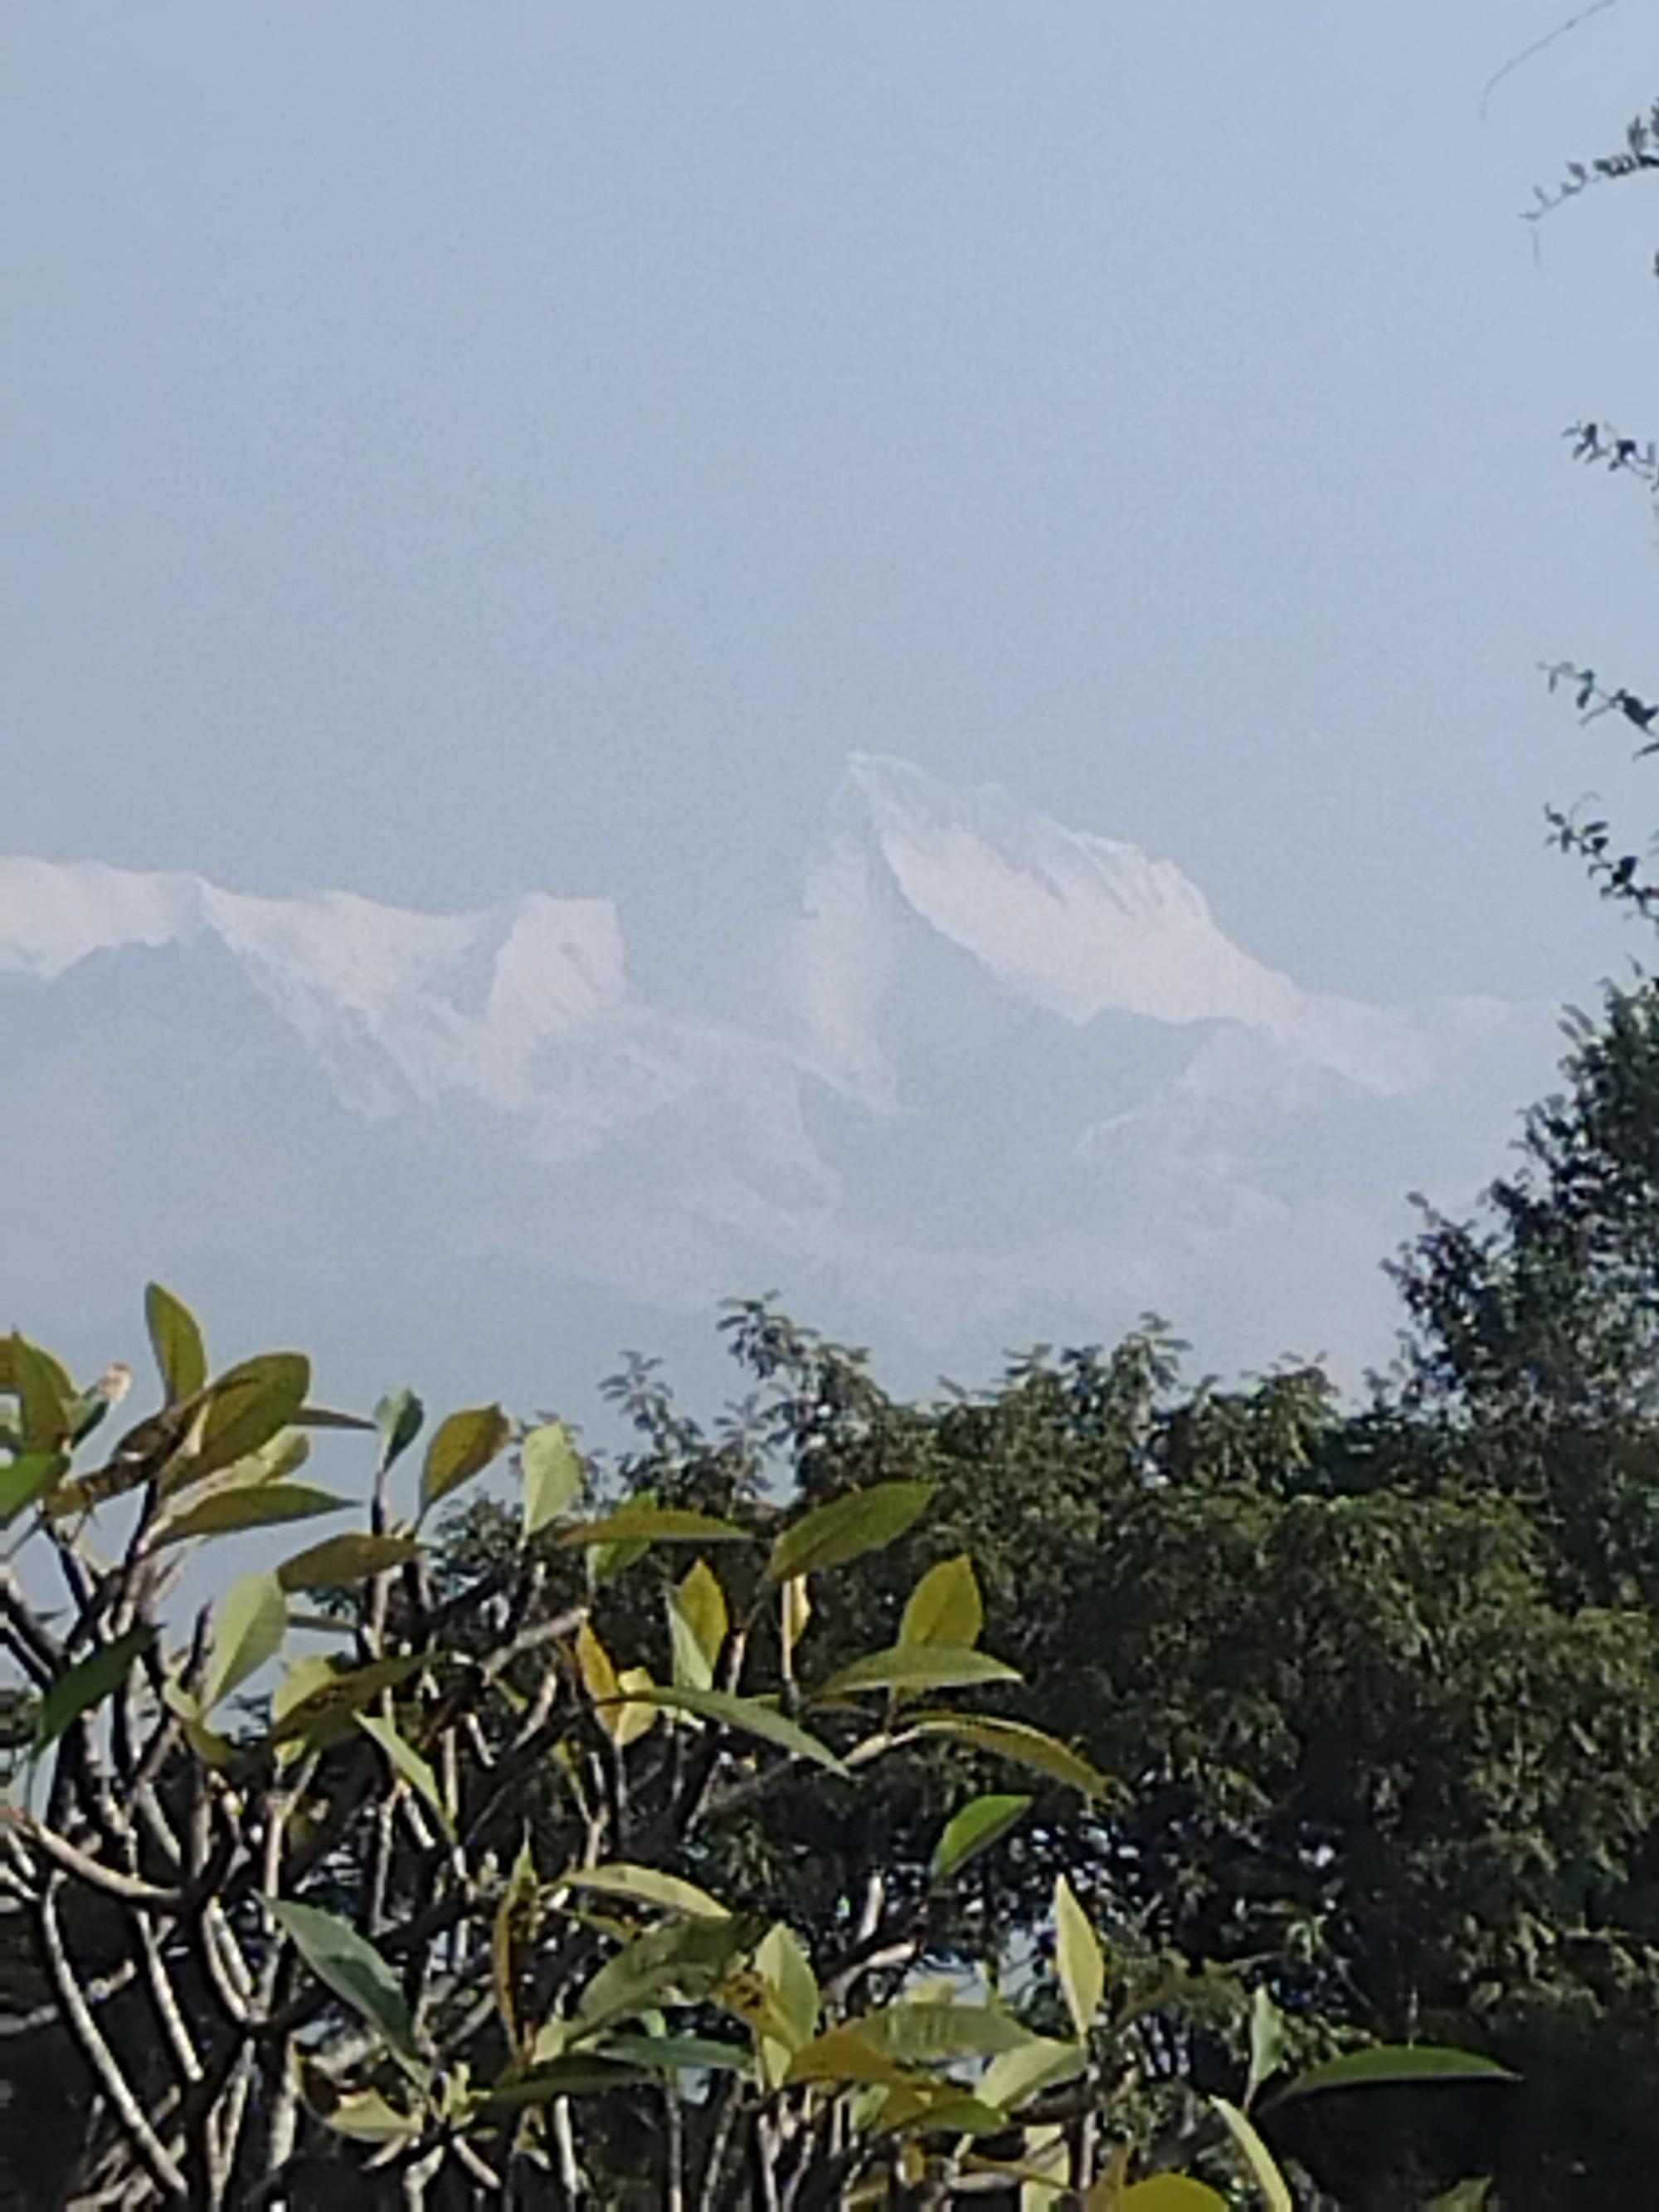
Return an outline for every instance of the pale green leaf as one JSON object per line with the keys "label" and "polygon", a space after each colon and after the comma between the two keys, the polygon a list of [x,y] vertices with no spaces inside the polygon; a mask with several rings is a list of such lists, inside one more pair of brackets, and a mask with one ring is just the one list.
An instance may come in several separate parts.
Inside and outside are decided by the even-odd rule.
{"label": "pale green leaf", "polygon": [[289,1618],[285,1595],[274,1573],[262,1572],[246,1575],[230,1586],[216,1611],[211,1646],[200,1700],[203,1715],[210,1714],[230,1692],[261,1668],[281,1649]]}
{"label": "pale green leaf", "polygon": [[582,1462],[566,1425],[554,1420],[530,1430],[521,1441],[520,1451],[523,1478],[523,1533],[526,1540],[562,1516],[580,1494],[585,1480]]}
{"label": "pale green leaf", "polygon": [[1056,1970],[1079,2041],[1085,2041],[1100,2008],[1105,1985],[1105,1961],[1094,1930],[1064,1875],[1056,1877],[1054,1896]]}
{"label": "pale green leaf", "polygon": [[599,1518],[571,1525],[559,1533],[558,1542],[564,1546],[593,1546],[661,1541],[700,1543],[746,1540],[750,1532],[733,1523],[685,1509],[661,1507],[646,1504],[628,1504]]}
{"label": "pale green leaf", "polygon": [[1254,1990],[1251,2000],[1249,2073],[1243,2106],[1248,2110],[1266,2082],[1282,2069],[1285,2063],[1289,2040],[1286,2023],[1269,1990],[1262,1984]]}
{"label": "pale green leaf", "polygon": [[1001,1756],[1073,1786],[1091,1800],[1104,1795],[1110,1785],[1086,1759],[1058,1740],[1027,1724],[999,1717],[939,1712],[914,1715],[907,1725],[912,1733],[945,1735],[974,1748]]}
{"label": "pale green leaf", "polygon": [[622,1861],[568,1871],[559,1877],[559,1887],[614,1895],[691,1917],[720,1920],[730,1917],[727,1908],[696,1885],[659,1869]]}
{"label": "pale green leaf", "polygon": [[23,1450],[0,1469],[0,1526],[9,1525],[13,1519],[46,1495],[67,1471],[70,1462],[64,1452],[51,1449],[35,1449]]}
{"label": "pale green leaf", "polygon": [[298,1352],[272,1352],[241,1363],[207,1386],[196,1414],[192,1443],[169,1466],[166,1480],[168,1488],[198,1480],[254,1453],[295,1422],[310,1387],[309,1359]]}
{"label": "pale green leaf", "polygon": [[1322,2063],[1302,2073],[1268,2100],[1272,2106],[1319,2091],[1360,2085],[1463,2078],[1515,2080],[1519,2077],[1489,2058],[1451,2047],[1426,2045],[1375,2045]]}
{"label": "pale green leaf", "polygon": [[1274,2158],[1255,2125],[1244,2112],[1224,2098],[1212,2097],[1210,2101],[1225,2123],[1243,2163],[1269,2212],[1296,2212],[1293,2197]]}
{"label": "pale green leaf", "polygon": [[687,1712],[697,1717],[766,1741],[836,1772],[846,1772],[842,1761],[829,1747],[773,1707],[756,1699],[720,1691],[697,1691],[684,1687],[656,1685],[629,1692],[634,1699]]}
{"label": "pale green leaf", "polygon": [[196,1498],[157,1527],[156,1541],[162,1545],[344,1510],[350,1501],[308,1486],[279,1482],[228,1487]]}
{"label": "pale green leaf", "polygon": [[1011,2014],[994,2006],[955,2002],[900,2002],[860,2015],[855,2024],[859,2033],[876,2048],[908,2066],[1022,2050],[1035,2041],[1030,2031]]}
{"label": "pale green leaf", "polygon": [[418,1435],[424,1420],[424,1407],[421,1400],[411,1389],[402,1389],[382,1396],[374,1408],[374,1423],[380,1438],[380,1465],[386,1471],[408,1449]]}
{"label": "pale green leaf", "polygon": [[997,2054],[977,2086],[977,2093],[986,2102],[1011,2114],[1042,2089],[1074,2077],[1084,2070],[1089,2062],[1089,2052],[1079,2044],[1034,2036],[1023,2044]]}
{"label": "pale green leaf", "polygon": [[428,1805],[446,1833],[452,1832],[452,1816],[431,1765],[405,1740],[391,1720],[359,1710],[356,1716],[357,1725],[378,1744],[393,1769]]}
{"label": "pale green leaf", "polygon": [[419,1654],[403,1654],[368,1663],[360,1668],[340,1672],[321,1656],[301,1660],[289,1668],[273,1700],[271,1741],[276,1745],[303,1740],[320,1747],[343,1735],[351,1719],[387,1690],[399,1686],[424,1663]]}

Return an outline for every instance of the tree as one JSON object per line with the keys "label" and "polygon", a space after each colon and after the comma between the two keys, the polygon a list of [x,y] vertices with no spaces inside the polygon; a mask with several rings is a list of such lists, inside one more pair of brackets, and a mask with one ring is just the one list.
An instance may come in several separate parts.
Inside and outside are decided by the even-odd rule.
{"label": "tree", "polygon": [[[1297,2032],[1236,1976],[1186,1976],[1148,2001],[1061,1869],[1046,1885],[1051,1976],[1034,1975],[971,1885],[1018,1832],[1040,1859],[1105,1796],[1105,1778],[1060,1738],[988,1702],[1018,1677],[981,1644],[984,1606],[972,1560],[950,1551],[900,1592],[872,1583],[847,1608],[881,1622],[874,1649],[810,1648],[815,1613],[835,1614],[839,1575],[886,1555],[940,1504],[937,1482],[871,1466],[785,1508],[759,1493],[736,1442],[696,1462],[698,1485],[726,1484],[726,1512],[659,1490],[601,1500],[558,1422],[517,1427],[494,1405],[451,1413],[427,1443],[412,1513],[396,1503],[422,1411],[401,1392],[366,1420],[310,1406],[308,1361],[271,1352],[213,1376],[194,1316],[155,1285],[147,1306],[163,1401],[90,1468],[75,1457],[121,1395],[121,1376],[81,1393],[53,1357],[17,1334],[3,1345],[0,1511],[68,1595],[60,1616],[9,1565],[0,1588],[0,1637],[21,1674],[29,1736],[0,1818],[0,1886],[29,1928],[55,2033],[73,2046],[92,2096],[67,2197],[76,2204],[396,2203],[791,2207],[952,2202],[970,2180],[1160,2203],[1155,2175],[1193,2157],[1288,2200],[1248,2109],[1270,2087],[1290,2100],[1352,2076],[1497,2072],[1489,2061],[1420,2046],[1294,2075]],[[346,1500],[294,1479],[318,1430],[379,1431],[368,1524],[238,1577],[173,1646],[164,1603],[184,1557],[343,1508]],[[1202,2094],[1158,2035],[1182,2015],[1254,2023],[1237,2104]],[[511,1452],[519,1479],[505,1547],[463,1528],[434,1549],[433,1518],[455,1492]],[[856,1409],[819,1391],[810,1409],[819,1439],[850,1442]],[[773,1848],[795,1820],[793,1898]],[[685,1459],[686,1431],[665,1427],[657,1450]],[[1224,2203],[1194,2179],[1182,2202]]]}

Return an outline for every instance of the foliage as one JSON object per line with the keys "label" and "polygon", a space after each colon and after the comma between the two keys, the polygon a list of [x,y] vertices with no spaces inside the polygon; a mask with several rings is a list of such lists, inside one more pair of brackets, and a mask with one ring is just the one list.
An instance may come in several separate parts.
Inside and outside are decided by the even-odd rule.
{"label": "foliage", "polygon": [[[72,2046],[94,2094],[70,2193],[82,2203],[316,2204],[347,2185],[454,2203],[811,2205],[945,2201],[1000,2176],[1043,2202],[1161,2202],[1183,2161],[1207,2168],[1181,2201],[1222,2203],[1216,2184],[1290,2201],[1249,2109],[1320,2091],[1291,2061],[1304,2038],[1236,1975],[1159,1972],[1059,1866],[1068,1833],[1090,1834],[1108,1784],[1066,1742],[988,1701],[1018,1689],[1017,1671],[981,1648],[984,1603],[941,1470],[920,1412],[900,1419],[910,1471],[892,1473],[859,1364],[814,1350],[762,1308],[742,1317],[750,1356],[791,1386],[787,1419],[808,1465],[798,1503],[773,1502],[741,1437],[704,1452],[686,1423],[659,1422],[651,1453],[606,1499],[555,1424],[518,1427],[494,1406],[452,1413],[425,1449],[414,1513],[399,1515],[395,1471],[421,1426],[407,1393],[365,1420],[312,1407],[305,1359],[270,1353],[214,1376],[189,1309],[154,1287],[148,1303],[163,1401],[90,1468],[76,1457],[118,1393],[79,1393],[58,1361],[18,1334],[0,1345],[9,1520],[22,1525],[0,1593],[0,1635],[19,1673],[0,1884],[30,1933],[53,2047]],[[185,1558],[285,1522],[280,1501],[318,1428],[377,1437],[368,1526],[240,1575],[175,1642],[165,1604]],[[1255,2054],[1231,2101],[1205,2094],[1184,2063],[1192,2034],[1231,2027]],[[509,1452],[518,1463],[514,1499],[433,1540],[431,1510]],[[1367,2054],[1379,2077],[1495,2071],[1489,2061],[1414,2047]],[[1020,1954],[988,1870],[1020,1849],[1033,1936]],[[935,1521],[951,1547],[912,1574],[896,1558]],[[50,1613],[38,1577],[60,1579],[68,1608]]]}

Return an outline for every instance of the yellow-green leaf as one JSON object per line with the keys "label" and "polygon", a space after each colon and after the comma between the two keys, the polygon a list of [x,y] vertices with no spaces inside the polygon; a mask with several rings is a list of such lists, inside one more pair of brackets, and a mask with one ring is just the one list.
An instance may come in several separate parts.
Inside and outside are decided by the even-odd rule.
{"label": "yellow-green leaf", "polygon": [[559,1877],[560,1887],[612,1895],[695,1918],[722,1920],[729,1917],[727,1908],[696,1884],[655,1869],[624,1862],[614,1862],[568,1871]]}
{"label": "yellow-green leaf", "polygon": [[787,1578],[780,1589],[780,1629],[783,1671],[786,1680],[793,1680],[793,1656],[810,1620],[812,1610],[808,1577],[803,1573]]}
{"label": "yellow-green leaf", "polygon": [[933,1854],[931,1870],[935,1880],[946,1880],[977,1855],[992,1847],[1019,1821],[1033,1801],[1030,1796],[989,1794],[975,1797],[959,1809],[942,1832]]}
{"label": "yellow-green leaf", "polygon": [[1253,2123],[1244,2112],[1224,2098],[1215,2096],[1210,2100],[1224,2121],[1247,2169],[1269,2212],[1295,2212],[1294,2198],[1274,2159]]}
{"label": "yellow-green leaf", "polygon": [[17,1398],[21,1424],[21,1441],[27,1448],[55,1452],[72,1440],[76,1393],[71,1378],[56,1358],[15,1331],[3,1344],[3,1386]]}
{"label": "yellow-green leaf", "polygon": [[441,1424],[428,1446],[422,1477],[421,1502],[422,1513],[489,1466],[507,1445],[512,1437],[512,1424],[498,1403],[453,1412]]}
{"label": "yellow-green leaf", "polygon": [[[522,2053],[532,2040],[522,2006],[522,1987],[526,1964],[533,1945],[539,1916],[540,1888],[527,1839],[521,1846],[498,1905],[492,1929],[492,1982],[496,2004],[513,2049]],[[556,2051],[543,2050],[538,2038],[531,2054],[533,2057],[555,2057]],[[565,2023],[553,2022],[562,2036]]]}
{"label": "yellow-green leaf", "polygon": [[1518,2078],[1490,2058],[1448,2046],[1431,2045],[1376,2045],[1357,2050],[1310,2068],[1264,2102],[1272,2106],[1320,2090],[1370,2083],[1404,2082],[1449,2078]]}
{"label": "yellow-green leaf", "polygon": [[[708,1678],[694,1686],[709,1687],[729,1631],[729,1612],[722,1585],[705,1560],[697,1559],[673,1592],[673,1615],[692,1638],[705,1664]],[[676,1641],[677,1664],[680,1644]]]}
{"label": "yellow-green leaf", "polygon": [[308,1657],[290,1668],[273,1701],[272,1742],[278,1745],[302,1739],[320,1746],[343,1735],[352,1717],[388,1689],[398,1686],[423,1663],[419,1655],[404,1654],[374,1662],[357,1668],[337,1672],[325,1657]]}
{"label": "yellow-green leaf", "polygon": [[655,1685],[629,1691],[635,1698],[694,1716],[769,1741],[785,1750],[841,1774],[846,1771],[844,1765],[829,1747],[772,1706],[753,1698],[719,1691],[696,1691],[687,1687]]}
{"label": "yellow-green leaf", "polygon": [[752,2021],[762,2075],[769,2088],[781,2084],[795,2054],[811,2039],[818,2025],[822,1996],[810,1959],[795,1932],[781,1921],[771,1927],[754,1952],[752,1964],[763,1985],[766,1998]]}
{"label": "yellow-green leaf", "polygon": [[356,1716],[358,1727],[372,1737],[383,1752],[396,1774],[409,1784],[433,1812],[445,1834],[452,1833],[452,1815],[431,1765],[403,1736],[392,1721],[359,1710]]}
{"label": "yellow-green leaf", "polygon": [[1079,2041],[1085,2041],[1097,2014],[1104,1992],[1105,1963],[1098,1942],[1064,1874],[1056,1878],[1054,1896],[1057,1972]]}
{"label": "yellow-green leaf", "polygon": [[374,1408],[374,1424],[382,1442],[379,1464],[384,1473],[409,1448],[418,1434],[424,1419],[424,1406],[416,1394],[405,1388],[382,1396]]}
{"label": "yellow-green leaf", "polygon": [[167,1520],[157,1530],[157,1542],[165,1545],[216,1534],[224,1534],[343,1510],[350,1501],[313,1487],[285,1482],[228,1487],[196,1498]]}
{"label": "yellow-green leaf", "polygon": [[855,2023],[860,2033],[878,2049],[908,2065],[1023,2050],[1036,2039],[1015,2017],[994,2006],[956,2002],[900,2002],[863,2014]]}
{"label": "yellow-green leaf", "polygon": [[422,1548],[417,1540],[409,1535],[349,1532],[328,1538],[283,1562],[276,1570],[278,1579],[288,1592],[345,1588],[419,1557]]}
{"label": "yellow-green leaf", "polygon": [[969,1648],[977,1643],[983,1624],[983,1605],[971,1559],[965,1553],[937,1563],[919,1580],[906,1606],[899,1636],[901,1644],[935,1644]]}
{"label": "yellow-green leaf", "polygon": [[230,1587],[218,1608],[214,1625],[213,1639],[200,1701],[202,1712],[207,1716],[234,1690],[265,1664],[280,1649],[287,1629],[287,1598],[274,1573],[264,1572],[245,1576]]}
{"label": "yellow-green leaf", "polygon": [[876,1690],[889,1690],[917,1693],[947,1688],[1020,1679],[1017,1669],[976,1650],[933,1644],[902,1644],[851,1662],[825,1681],[814,1694],[827,1699]]}
{"label": "yellow-green leaf", "polygon": [[58,1450],[32,1449],[22,1451],[0,1469],[0,1526],[8,1525],[16,1516],[38,1501],[46,1498],[69,1468],[69,1455]]}
{"label": "yellow-green leaf", "polygon": [[926,1480],[880,1483],[848,1494],[810,1511],[783,1531],[775,1542],[766,1568],[766,1579],[774,1583],[845,1563],[895,1540],[919,1519],[932,1500],[936,1486]]}
{"label": "yellow-green leaf", "polygon": [[[1119,2212],[1227,2212],[1227,2200],[1214,2190],[1188,2176],[1166,2172],[1130,2185],[1117,2199]],[[1089,2212],[1096,2212],[1091,2201]]]}
{"label": "yellow-green leaf", "polygon": [[239,1364],[206,1387],[196,1411],[191,1439],[167,1468],[163,1485],[170,1489],[205,1478],[256,1452],[293,1424],[302,1407],[310,1385],[310,1362],[297,1352],[262,1354]]}
{"label": "yellow-green leaf", "polygon": [[1110,1784],[1089,1761],[1060,1741],[1027,1724],[998,1717],[939,1712],[915,1715],[907,1724],[915,1733],[945,1735],[974,1748],[1001,1756],[1073,1786],[1091,1800],[1105,1794]]}
{"label": "yellow-green leaf", "polygon": [[574,1524],[561,1532],[557,1541],[565,1546],[589,1546],[652,1541],[690,1542],[743,1540],[750,1533],[736,1524],[689,1510],[637,1504],[624,1505],[599,1518]]}
{"label": "yellow-green leaf", "polygon": [[863,2034],[856,2023],[833,2027],[796,2051],[785,2075],[787,2081],[862,2082],[908,2087],[912,2077],[903,2066]]}
{"label": "yellow-green leaf", "polygon": [[1035,2036],[1024,2044],[997,2054],[977,2086],[977,2093],[985,2101],[1011,2114],[1042,2089],[1074,2077],[1087,2066],[1089,2055],[1082,2045]]}
{"label": "yellow-green leaf", "polygon": [[144,1301],[146,1322],[167,1403],[173,1406],[194,1398],[206,1385],[209,1370],[204,1340],[199,1323],[189,1307],[164,1286],[155,1281],[147,1285]]}
{"label": "yellow-green leaf", "polygon": [[520,1448],[524,1483],[523,1534],[528,1539],[562,1516],[580,1493],[584,1480],[583,1465],[565,1423],[554,1420],[532,1429],[524,1437]]}

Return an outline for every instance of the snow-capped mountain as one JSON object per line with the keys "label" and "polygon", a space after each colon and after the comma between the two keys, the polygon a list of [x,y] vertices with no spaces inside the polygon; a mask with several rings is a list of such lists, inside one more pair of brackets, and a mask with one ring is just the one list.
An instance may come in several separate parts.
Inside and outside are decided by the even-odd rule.
{"label": "snow-capped mountain", "polygon": [[1518,1106],[1546,1084],[1554,1048],[1548,1011],[1476,1000],[1391,1008],[1310,992],[1233,941],[1175,864],[1042,817],[995,787],[957,789],[897,759],[856,756],[805,869],[799,911],[777,919],[767,988],[718,1019],[647,1001],[629,983],[623,919],[611,902],[532,893],[475,915],[411,913],[351,895],[260,898],[191,875],[0,859],[0,995],[9,1045],[0,1288],[15,1318],[46,1335],[128,1325],[139,1280],[159,1272],[206,1304],[340,1346],[368,1382],[427,1358],[467,1382],[541,1399],[589,1380],[624,1339],[678,1351],[692,1314],[702,1340],[719,1296],[775,1286],[808,1319],[875,1341],[902,1382],[983,1370],[1000,1348],[1038,1338],[1109,1338],[1151,1306],[1176,1320],[1218,1367],[1324,1352],[1348,1374],[1388,1354],[1393,1309],[1376,1264],[1410,1225],[1403,1193],[1419,1185],[1462,1204],[1498,1166]]}

